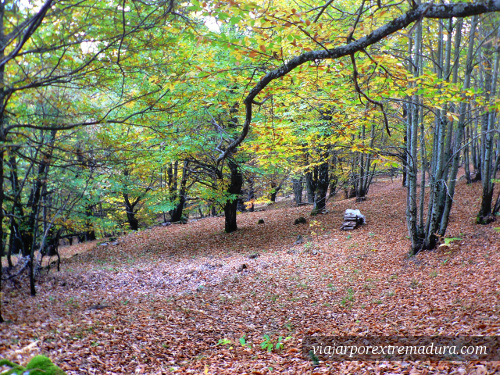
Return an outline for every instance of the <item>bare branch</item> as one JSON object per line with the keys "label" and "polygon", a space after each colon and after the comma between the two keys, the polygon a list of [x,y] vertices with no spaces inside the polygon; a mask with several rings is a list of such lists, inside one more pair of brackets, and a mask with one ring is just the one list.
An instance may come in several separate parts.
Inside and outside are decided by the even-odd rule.
{"label": "bare branch", "polygon": [[[388,122],[387,116],[385,112],[384,107],[382,103],[372,99],[365,94],[361,89],[358,82],[358,73],[355,59],[354,54],[351,54],[351,59],[353,66],[353,80],[355,87],[355,88],[359,95],[364,97],[367,101],[380,107],[384,117],[384,121],[386,129],[387,132],[389,136],[391,135]],[[361,96],[360,99],[361,101]]]}

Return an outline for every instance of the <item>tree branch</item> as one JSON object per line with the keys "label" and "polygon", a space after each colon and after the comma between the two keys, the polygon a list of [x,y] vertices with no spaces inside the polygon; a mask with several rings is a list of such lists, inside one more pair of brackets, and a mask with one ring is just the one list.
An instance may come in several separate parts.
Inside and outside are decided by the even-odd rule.
{"label": "tree branch", "polygon": [[325,50],[319,50],[306,52],[291,59],[280,67],[267,73],[253,88],[247,96],[244,101],[246,109],[244,125],[239,137],[230,144],[217,160],[219,162],[231,154],[234,150],[247,136],[252,119],[252,105],[257,95],[269,85],[273,81],[286,75],[296,68],[307,62],[323,59],[335,59],[353,54],[373,44],[423,18],[440,19],[447,19],[457,17],[466,17],[475,15],[500,11],[500,0],[491,0],[484,3],[473,3],[435,4],[422,4],[415,8],[407,12],[369,34],[357,40],[336,48]]}
{"label": "tree branch", "polygon": [[[10,54],[0,61],[0,67],[4,65],[11,60],[16,57],[24,45],[31,37],[40,25],[50,7],[52,6],[53,0],[47,0],[40,9],[38,13],[28,22],[29,25],[22,39]],[[2,47],[5,48],[5,46]]]}

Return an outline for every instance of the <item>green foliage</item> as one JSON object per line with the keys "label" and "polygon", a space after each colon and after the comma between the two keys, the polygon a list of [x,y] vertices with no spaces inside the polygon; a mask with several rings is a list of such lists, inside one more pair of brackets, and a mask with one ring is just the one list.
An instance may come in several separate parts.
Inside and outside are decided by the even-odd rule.
{"label": "green foliage", "polygon": [[312,362],[314,367],[319,366],[320,363],[319,360],[315,354],[313,350],[310,350],[308,354]]}
{"label": "green foliage", "polygon": [[29,374],[38,375],[64,375],[65,373],[64,371],[54,364],[52,362],[49,358],[42,355],[37,355],[30,361],[26,367],[27,370],[32,370]]}
{"label": "green foliage", "polygon": [[461,241],[462,239],[463,238],[454,237],[452,238],[444,238],[443,240],[445,245],[449,245],[455,241]]}
{"label": "green foliage", "polygon": [[232,341],[230,339],[224,338],[218,341],[217,345],[231,345],[232,343]]}
{"label": "green foliage", "polygon": [[263,335],[264,341],[260,344],[261,348],[269,352],[272,352],[273,350],[278,351],[282,350],[284,347],[285,342],[290,339],[292,338],[289,336],[285,338],[283,336],[279,336],[276,340],[271,339],[271,337],[267,334]]}
{"label": "green foliage", "polygon": [[26,367],[26,368],[4,359],[5,360],[0,360],[0,366],[6,366],[12,369],[2,374],[12,374],[23,375],[27,373],[31,375],[65,375],[66,373],[52,362],[48,357],[42,355],[38,355],[33,357]]}
{"label": "green foliage", "polygon": [[251,348],[252,346],[251,344],[246,341],[246,335],[242,336],[244,337],[239,338],[239,343],[240,343],[242,347],[246,347]]}
{"label": "green foliage", "polygon": [[340,303],[342,306],[346,306],[350,303],[352,303],[355,301],[354,292],[352,288],[348,288],[347,292],[347,296],[343,297]]}
{"label": "green foliage", "polygon": [[5,366],[11,368],[11,369],[6,372],[1,373],[7,375],[14,374],[22,374],[26,369],[19,365],[5,359],[1,359],[0,362],[0,367],[3,366]]}

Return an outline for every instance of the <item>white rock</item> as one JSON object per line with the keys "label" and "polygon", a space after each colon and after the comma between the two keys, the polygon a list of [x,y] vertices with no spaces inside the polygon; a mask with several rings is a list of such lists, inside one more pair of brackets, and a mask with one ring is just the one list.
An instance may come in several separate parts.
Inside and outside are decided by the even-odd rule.
{"label": "white rock", "polygon": [[360,210],[358,209],[346,209],[344,216],[349,215],[353,215],[362,220],[362,224],[365,224],[365,216],[361,214]]}

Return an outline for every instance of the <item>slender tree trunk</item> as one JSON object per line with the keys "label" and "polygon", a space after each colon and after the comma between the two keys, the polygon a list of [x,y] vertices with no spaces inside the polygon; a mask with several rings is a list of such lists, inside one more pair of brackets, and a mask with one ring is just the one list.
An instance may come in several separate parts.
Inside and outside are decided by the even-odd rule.
{"label": "slender tree trunk", "polygon": [[276,183],[273,179],[271,182],[271,192],[269,198],[271,202],[275,203],[276,201],[277,192],[278,192]]}
{"label": "slender tree trunk", "polygon": [[[417,175],[418,169],[417,156],[417,141],[419,118],[419,108],[418,104],[420,99],[418,95],[414,95],[408,111],[407,140],[408,145],[407,156],[407,181],[408,185],[407,192],[407,223],[411,244],[412,253],[415,254],[422,248],[423,240],[422,228],[418,227],[417,190]],[[416,27],[415,42],[414,47],[410,40],[409,47],[410,51],[409,55],[412,59],[411,68],[415,77],[420,76],[421,64],[421,58],[422,26],[420,22]]]}
{"label": "slender tree trunk", "polygon": [[465,146],[463,151],[464,157],[464,163],[465,175],[467,184],[471,184],[472,182],[470,170],[470,148],[469,144],[471,139],[470,125],[466,127],[465,140]]}
{"label": "slender tree trunk", "polygon": [[96,239],[95,231],[93,226],[92,219],[90,219],[94,216],[93,211],[94,205],[90,204],[92,203],[87,203],[85,206],[85,230],[83,234],[83,240],[86,241],[92,241]]}
{"label": "slender tree trunk", "polygon": [[[495,219],[493,212],[493,196],[494,186],[493,179],[496,173],[496,167],[494,149],[494,131],[495,127],[496,111],[491,110],[483,115],[484,152],[482,163],[482,184],[483,186],[481,206],[477,219],[478,224],[487,224]],[[485,60],[486,68],[484,72],[485,77],[486,95],[488,102],[488,96],[492,98],[496,98],[496,91],[498,76],[500,53],[500,47],[496,46],[496,54],[493,65],[493,69],[491,70],[490,56],[486,56]],[[498,27],[497,34],[497,41],[500,37],[500,27]],[[491,49],[493,46],[485,47]]]}
{"label": "slender tree trunk", "polygon": [[[3,225],[2,225],[4,217],[3,209],[4,193],[3,184],[4,186],[4,150],[2,145],[0,145],[0,208],[0,323],[3,323],[4,321],[2,314],[2,302],[3,298],[2,287],[2,276],[3,270],[2,257],[4,254],[4,240]],[[3,141],[3,123],[0,123],[0,137]],[[0,5],[1,17],[3,13],[3,3]],[[0,117],[0,122],[2,121],[1,115]]]}
{"label": "slender tree trunk", "polygon": [[254,212],[255,191],[254,186],[254,178],[253,176],[249,178],[248,177],[247,183],[248,181],[248,190],[247,201],[250,202],[250,205],[248,209],[249,212]]}
{"label": "slender tree trunk", "polygon": [[[435,117],[435,130],[433,140],[433,152],[429,174],[431,190],[429,199],[427,220],[424,229],[425,237],[423,245],[423,249],[433,249],[437,242],[436,232],[442,217],[445,202],[446,186],[445,182],[446,176],[446,168],[445,161],[451,151],[446,148],[446,135],[451,136],[451,130],[447,131],[454,126],[447,118],[448,107],[446,103]],[[437,69],[438,77],[447,81],[449,80],[452,41],[451,34],[451,23],[449,23],[448,36],[446,44],[443,39],[443,31],[442,21],[440,21],[440,37]],[[424,188],[422,188],[420,220],[423,224],[424,216]],[[422,150],[424,147],[424,140],[425,132],[422,125],[421,133],[422,143]],[[426,164],[425,157],[425,151],[422,151],[421,159],[422,165]],[[422,183],[425,187],[425,179],[423,178]],[[421,172],[424,173],[424,167]]]}
{"label": "slender tree trunk", "polygon": [[[467,106],[467,103],[463,102],[460,105],[459,121],[458,121],[455,142],[454,141],[455,147],[452,154],[453,155],[452,164],[448,181],[448,190],[445,199],[445,203],[438,233],[440,236],[444,236],[446,231],[449,219],[449,215],[451,210],[456,184],[456,177],[458,173],[460,154],[460,148],[464,132]],[[467,57],[463,88],[464,92],[470,88],[471,74],[473,67],[474,36],[478,21],[478,16],[474,16],[472,22]]]}
{"label": "slender tree trunk", "polygon": [[[3,227],[4,211],[3,202],[4,204],[4,164],[5,150],[4,146],[7,140],[7,135],[5,132],[5,108],[6,102],[5,83],[5,79],[4,75],[5,71],[5,64],[0,67],[0,254],[3,254],[3,249],[5,248]],[[0,2],[0,59],[5,58],[5,51],[6,39],[4,27],[5,6],[6,2]],[[2,273],[3,267],[0,256],[0,323],[4,322],[2,315],[2,302],[3,298],[2,287]]]}

